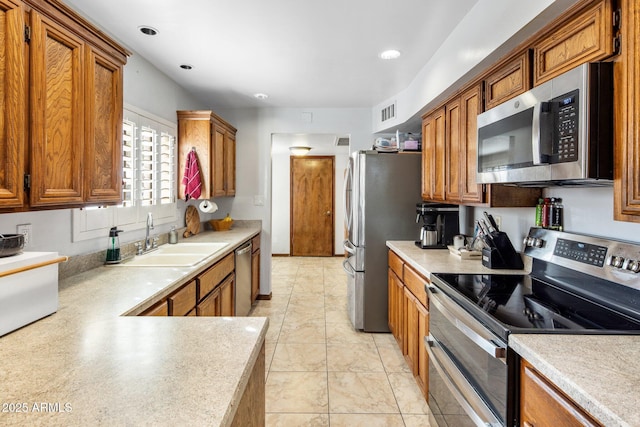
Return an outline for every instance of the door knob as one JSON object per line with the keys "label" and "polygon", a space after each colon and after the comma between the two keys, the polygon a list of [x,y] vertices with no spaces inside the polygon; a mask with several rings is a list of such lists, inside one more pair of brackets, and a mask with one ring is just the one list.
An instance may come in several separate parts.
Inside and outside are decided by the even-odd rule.
{"label": "door knob", "polygon": [[329,210],[325,212],[326,217],[327,216],[330,216],[331,214],[331,210],[330,212]]}

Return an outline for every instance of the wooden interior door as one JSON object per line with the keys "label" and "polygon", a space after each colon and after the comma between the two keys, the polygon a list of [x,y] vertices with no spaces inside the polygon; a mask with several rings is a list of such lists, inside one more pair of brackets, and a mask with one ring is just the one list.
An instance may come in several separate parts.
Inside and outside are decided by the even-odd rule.
{"label": "wooden interior door", "polygon": [[290,233],[290,252],[292,256],[334,256],[334,190],[335,162],[333,156],[292,156],[290,162],[290,200],[291,210]]}

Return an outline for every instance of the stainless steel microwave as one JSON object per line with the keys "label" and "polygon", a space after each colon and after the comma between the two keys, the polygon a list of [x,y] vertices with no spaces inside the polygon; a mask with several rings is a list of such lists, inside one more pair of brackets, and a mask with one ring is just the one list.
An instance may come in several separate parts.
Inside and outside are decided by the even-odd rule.
{"label": "stainless steel microwave", "polygon": [[535,186],[558,185],[611,185],[613,177],[613,71],[611,63],[588,63],[575,68],[479,115],[478,120],[477,179],[478,183],[510,183]]}

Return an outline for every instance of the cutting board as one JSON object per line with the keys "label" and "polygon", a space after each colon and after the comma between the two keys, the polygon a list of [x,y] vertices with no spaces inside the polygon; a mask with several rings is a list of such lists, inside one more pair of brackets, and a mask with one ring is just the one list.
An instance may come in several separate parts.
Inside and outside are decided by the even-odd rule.
{"label": "cutting board", "polygon": [[479,259],[482,257],[482,253],[483,252],[474,250],[472,251],[463,248],[457,249],[452,246],[453,245],[449,245],[447,246],[451,254],[455,255],[461,258],[462,259]]}
{"label": "cutting board", "polygon": [[191,205],[187,207],[185,215],[186,229],[184,233],[183,232],[183,237],[186,238],[198,234],[200,230],[200,219],[198,211],[195,206]]}

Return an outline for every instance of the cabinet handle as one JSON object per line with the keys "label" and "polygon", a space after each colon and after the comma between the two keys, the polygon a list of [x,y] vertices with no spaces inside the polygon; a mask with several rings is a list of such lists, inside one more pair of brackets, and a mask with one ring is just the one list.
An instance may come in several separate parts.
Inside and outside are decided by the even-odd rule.
{"label": "cabinet handle", "polygon": [[525,420],[523,424],[524,426],[525,427],[535,427],[534,425],[526,421]]}

